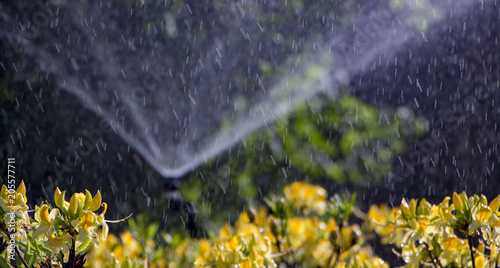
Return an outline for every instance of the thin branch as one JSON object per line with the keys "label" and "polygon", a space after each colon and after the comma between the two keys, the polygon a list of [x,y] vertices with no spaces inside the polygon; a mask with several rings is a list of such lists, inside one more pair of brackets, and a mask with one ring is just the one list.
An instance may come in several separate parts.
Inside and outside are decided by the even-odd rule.
{"label": "thin branch", "polygon": [[124,218],[117,220],[105,220],[106,223],[118,223],[123,222],[129,219],[133,214],[131,212],[131,214]]}
{"label": "thin branch", "polygon": [[472,243],[472,236],[468,236],[468,242],[470,250],[472,265],[473,268],[476,268],[475,265],[474,253]]}
{"label": "thin branch", "polygon": [[70,253],[69,260],[71,267],[72,268],[74,268],[76,265],[76,237],[74,236],[72,236],[72,243]]}
{"label": "thin branch", "polygon": [[432,262],[435,268],[438,268],[438,266],[442,268],[441,264],[440,264],[439,260],[434,257],[431,250],[430,249],[427,243],[424,242],[423,244],[425,245],[426,249],[428,252],[432,260]]}
{"label": "thin branch", "polygon": [[27,268],[31,267],[26,263],[26,262],[23,256],[22,256],[20,251],[19,250],[18,246],[16,244],[15,249],[16,253],[18,256],[23,265]]}

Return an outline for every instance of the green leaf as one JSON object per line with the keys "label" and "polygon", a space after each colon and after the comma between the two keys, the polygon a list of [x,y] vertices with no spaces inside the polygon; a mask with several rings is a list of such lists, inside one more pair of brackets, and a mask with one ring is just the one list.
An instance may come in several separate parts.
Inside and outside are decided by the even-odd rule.
{"label": "green leaf", "polygon": [[22,263],[17,254],[15,254],[15,257],[16,267],[23,267]]}
{"label": "green leaf", "polygon": [[132,230],[137,232],[139,229],[134,219],[132,217],[128,222],[129,225],[131,229]]}
{"label": "green leaf", "polygon": [[155,235],[157,232],[157,224],[153,224],[155,223],[149,225],[146,231],[146,234],[144,238],[145,238],[145,242],[150,239],[153,239]]}
{"label": "green leaf", "polygon": [[87,237],[87,239],[80,245],[79,246],[76,250],[76,253],[80,253],[88,248],[88,247],[92,241],[93,240],[89,237]]}
{"label": "green leaf", "polygon": [[44,245],[43,242],[39,241],[36,241],[33,245],[36,251],[40,253],[43,252],[47,254],[53,253],[52,252],[52,250]]}
{"label": "green leaf", "polygon": [[36,254],[32,253],[34,254],[25,254],[25,260],[29,266],[31,266],[35,263],[36,259]]}
{"label": "green leaf", "polygon": [[0,260],[0,267],[3,268],[11,268],[11,267],[7,262],[5,259],[6,258],[1,257]]}
{"label": "green leaf", "polygon": [[175,249],[176,248],[187,238],[181,234],[175,234],[173,237],[172,245]]}
{"label": "green leaf", "polygon": [[36,254],[31,252],[32,246],[32,244],[28,238],[27,245],[27,247],[25,253],[25,257],[24,255],[25,260],[29,266],[33,265],[36,259]]}

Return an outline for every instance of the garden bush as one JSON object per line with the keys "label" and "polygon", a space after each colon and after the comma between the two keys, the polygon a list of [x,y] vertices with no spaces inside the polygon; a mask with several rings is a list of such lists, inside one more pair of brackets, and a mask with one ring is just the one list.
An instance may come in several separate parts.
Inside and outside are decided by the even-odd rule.
{"label": "garden bush", "polygon": [[373,246],[377,241],[392,247],[395,254],[409,267],[495,267],[500,264],[500,220],[499,216],[500,196],[488,201],[484,195],[467,196],[465,192],[444,198],[440,204],[432,204],[423,199],[402,200],[400,207],[391,208],[384,204],[371,206],[366,214],[356,206],[356,197],[336,194],[329,198],[324,188],[304,182],[295,182],[284,187],[282,195],[273,195],[265,200],[265,205],[249,208],[240,214],[234,224],[227,223],[217,232],[210,232],[206,238],[192,238],[183,233],[166,233],[158,230],[158,224],[149,222],[141,215],[128,220],[128,230],[117,235],[108,233],[108,222],[123,222],[128,219],[113,221],[105,219],[107,207],[99,191],[94,196],[88,191],[73,194],[69,202],[65,200],[65,191],[55,190],[54,205],[46,201],[31,210],[27,207],[26,190],[23,181],[15,191],[3,185],[0,194],[0,228],[2,235],[0,247],[0,267],[206,267],[389,267],[388,263],[374,253]]}

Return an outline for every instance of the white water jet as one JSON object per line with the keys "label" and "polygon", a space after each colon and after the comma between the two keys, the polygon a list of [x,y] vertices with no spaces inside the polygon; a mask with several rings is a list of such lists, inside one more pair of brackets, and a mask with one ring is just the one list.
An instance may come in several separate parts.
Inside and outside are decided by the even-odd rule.
{"label": "white water jet", "polygon": [[[403,49],[409,40],[426,40],[426,28],[434,27],[450,9],[459,18],[473,1],[335,1],[316,3],[297,1],[241,1],[237,2],[167,1],[59,1],[34,3],[22,1],[0,5],[0,21],[5,25],[0,34],[1,40],[17,48],[17,57],[32,59],[34,66],[31,70],[48,74],[56,85],[72,93],[86,106],[108,121],[115,131],[141,154],[165,177],[178,177],[239,141],[251,132],[268,124],[289,111],[298,102],[306,100],[320,92],[332,98],[336,96],[341,85],[349,83],[349,77],[371,70],[370,65]],[[32,77],[22,77],[28,81]]]}

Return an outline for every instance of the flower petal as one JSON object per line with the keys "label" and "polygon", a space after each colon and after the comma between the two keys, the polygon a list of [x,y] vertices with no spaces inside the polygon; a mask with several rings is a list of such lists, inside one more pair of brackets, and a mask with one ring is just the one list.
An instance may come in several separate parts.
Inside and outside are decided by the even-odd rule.
{"label": "flower petal", "polygon": [[101,195],[99,189],[96,194],[92,200],[89,209],[91,211],[96,211],[101,205],[102,200]]}

